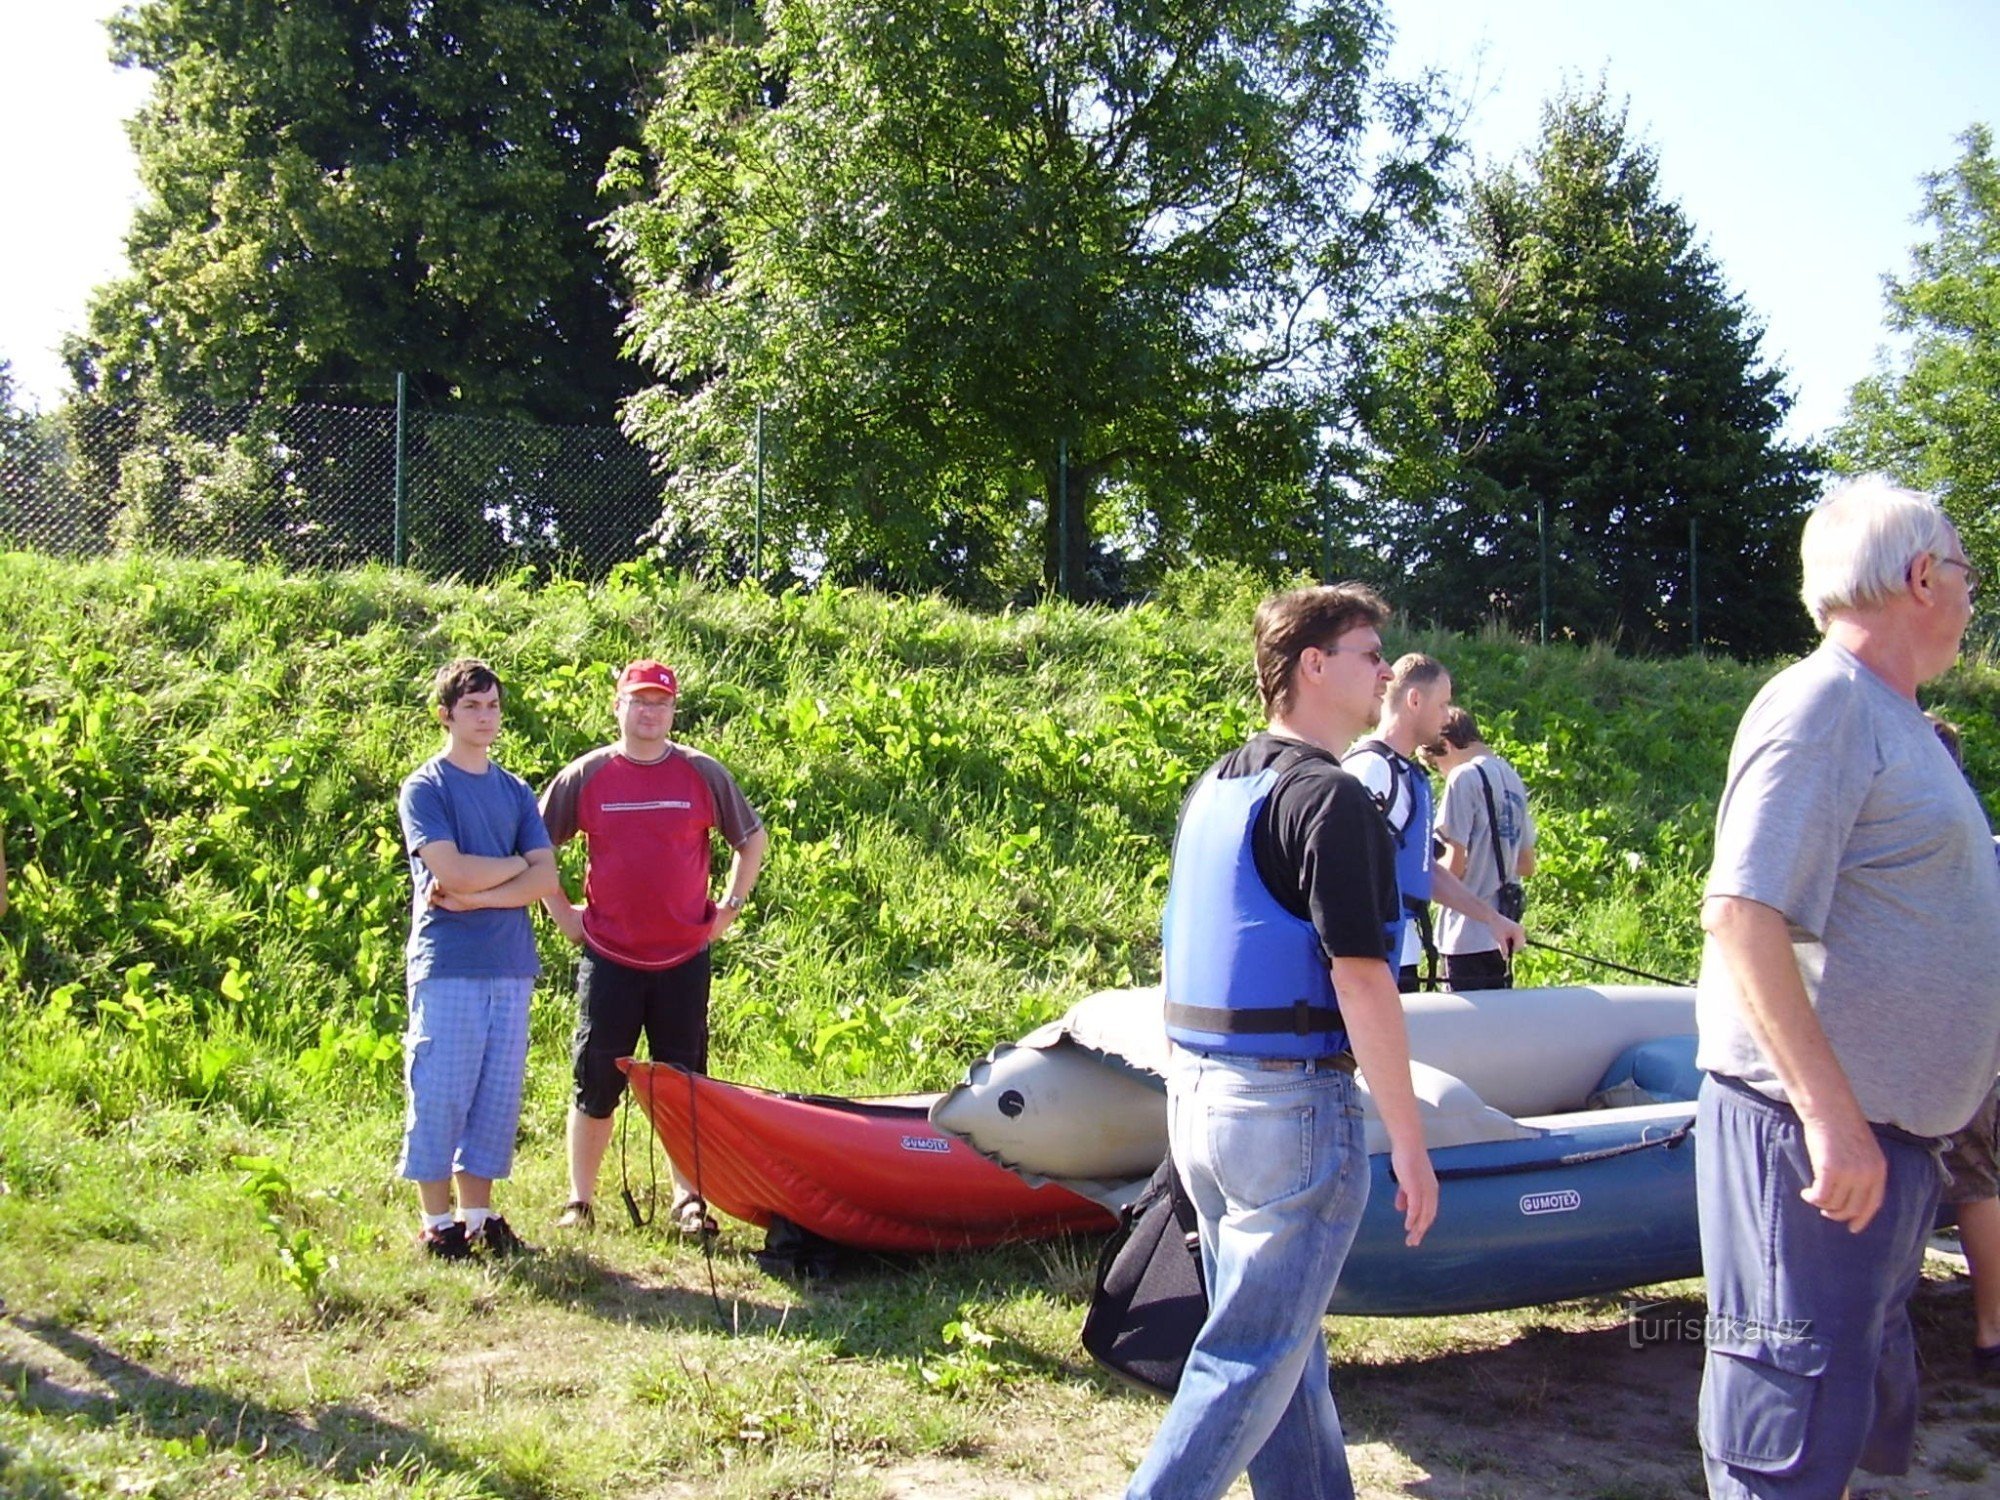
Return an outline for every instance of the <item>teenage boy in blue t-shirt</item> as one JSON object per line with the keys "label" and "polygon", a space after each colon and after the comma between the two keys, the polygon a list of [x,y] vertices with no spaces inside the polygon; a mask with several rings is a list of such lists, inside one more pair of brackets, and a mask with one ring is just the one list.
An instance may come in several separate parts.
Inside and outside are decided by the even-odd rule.
{"label": "teenage boy in blue t-shirt", "polygon": [[[442,668],[433,684],[434,710],[448,737],[444,750],[412,772],[399,791],[399,813],[414,880],[412,927],[406,951],[409,1019],[405,1040],[406,1128],[398,1175],[417,1182],[422,1218],[419,1244],[430,1254],[455,1261],[477,1249],[502,1256],[525,1248],[491,1205],[492,1181],[510,1174],[523,1085],[530,995],[540,967],[527,908],[561,890],[553,850],[531,789],[488,757],[501,723],[501,682],[484,662],[463,658]],[[451,1210],[455,1178],[460,1218]]]}

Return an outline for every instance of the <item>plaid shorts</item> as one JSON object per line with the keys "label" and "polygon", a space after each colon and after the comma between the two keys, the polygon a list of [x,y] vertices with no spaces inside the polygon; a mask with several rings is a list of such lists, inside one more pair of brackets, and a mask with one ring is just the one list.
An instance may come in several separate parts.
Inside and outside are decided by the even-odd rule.
{"label": "plaid shorts", "polygon": [[409,1024],[404,1038],[407,1105],[403,1151],[397,1168],[400,1177],[420,1182],[440,1181],[460,1171],[487,1178],[505,1178],[511,1170],[522,1095],[528,1040],[529,1003],[535,980],[525,977],[441,977],[418,980],[409,987]]}
{"label": "plaid shorts", "polygon": [[1943,1201],[1948,1204],[1960,1204],[2000,1198],[2000,1165],[1995,1162],[2000,1153],[2000,1079],[1996,1081],[1970,1122],[1951,1137],[1943,1158],[1943,1164],[1949,1179],[1944,1190]]}

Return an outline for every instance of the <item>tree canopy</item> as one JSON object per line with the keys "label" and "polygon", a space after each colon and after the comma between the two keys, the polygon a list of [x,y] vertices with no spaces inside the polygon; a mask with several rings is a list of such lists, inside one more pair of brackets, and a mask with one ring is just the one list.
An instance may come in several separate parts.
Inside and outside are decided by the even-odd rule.
{"label": "tree canopy", "polygon": [[2000,166],[1995,163],[1992,128],[1978,124],[1961,135],[1962,155],[1949,171],[1925,176],[1921,222],[1929,226],[1932,238],[1914,248],[1908,275],[1886,280],[1887,326],[1904,339],[1898,354],[1855,387],[1833,441],[1839,463],[1849,471],[1880,470],[1907,484],[1935,491],[1957,524],[1971,555],[1988,571],[2000,566]]}
{"label": "tree canopy", "polygon": [[629,424],[671,474],[669,521],[741,555],[752,528],[754,437],[762,411],[769,502],[761,521],[777,556],[793,567],[977,595],[1031,578],[1092,595],[1115,566],[1157,566],[1194,553],[1309,566],[1320,548],[1316,497],[1354,335],[1371,322],[1407,248],[1399,230],[1431,212],[1444,141],[1428,131],[1424,96],[1377,80],[1388,28],[1375,0],[1106,0],[1093,4],[777,0],[759,42],[700,46],[671,60],[644,142],[615,178],[645,197],[614,215],[613,245],[633,284],[632,347],[661,378],[631,404]]}
{"label": "tree canopy", "polygon": [[613,150],[636,141],[643,96],[662,50],[655,0],[355,0],[299,6],[274,0],[141,0],[111,23],[117,59],[156,74],[155,89],[132,129],[145,196],[128,237],[129,273],[100,290],[70,358],[81,389],[108,400],[140,386],[166,398],[383,401],[395,371],[407,371],[420,399],[551,421],[609,421],[636,381],[618,357],[620,304],[596,233],[598,179]]}
{"label": "tree canopy", "polygon": [[1813,455],[1778,436],[1789,404],[1780,373],[1760,358],[1760,332],[1677,206],[1660,193],[1656,161],[1600,90],[1558,97],[1545,108],[1542,135],[1523,165],[1488,171],[1472,184],[1447,286],[1432,306],[1383,342],[1371,415],[1381,452],[1382,533],[1406,577],[1400,591],[1416,612],[1461,629],[1497,618],[1514,630],[1533,630],[1543,607],[1542,550],[1547,554],[1547,614],[1553,631],[1645,649],[1683,649],[1694,640],[1697,587],[1701,643],[1752,655],[1798,644],[1806,626],[1792,590],[1773,584],[1794,572],[1798,529],[1812,498]]}

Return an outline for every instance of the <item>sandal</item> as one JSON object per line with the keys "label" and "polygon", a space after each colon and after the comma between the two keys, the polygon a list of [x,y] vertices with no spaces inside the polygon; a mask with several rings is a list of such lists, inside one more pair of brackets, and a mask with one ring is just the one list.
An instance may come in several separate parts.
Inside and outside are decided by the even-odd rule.
{"label": "sandal", "polygon": [[719,1233],[719,1225],[713,1216],[708,1213],[704,1201],[697,1197],[690,1196],[676,1202],[670,1211],[676,1228],[681,1235],[689,1237],[711,1236]]}

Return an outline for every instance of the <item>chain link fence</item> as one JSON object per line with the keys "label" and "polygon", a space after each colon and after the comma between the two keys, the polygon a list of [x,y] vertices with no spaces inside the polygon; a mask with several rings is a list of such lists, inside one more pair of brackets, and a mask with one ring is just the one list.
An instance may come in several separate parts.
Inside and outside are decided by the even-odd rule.
{"label": "chain link fence", "polygon": [[646,551],[662,514],[663,487],[644,452],[615,428],[543,426],[410,410],[399,435],[396,408],[183,404],[126,409],[75,402],[45,417],[10,417],[0,436],[0,547],[82,557],[138,547],[189,555],[229,556],[299,568],[335,568],[371,561],[403,563],[436,575],[487,577],[533,564],[576,576],[595,576]]}

